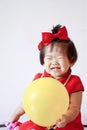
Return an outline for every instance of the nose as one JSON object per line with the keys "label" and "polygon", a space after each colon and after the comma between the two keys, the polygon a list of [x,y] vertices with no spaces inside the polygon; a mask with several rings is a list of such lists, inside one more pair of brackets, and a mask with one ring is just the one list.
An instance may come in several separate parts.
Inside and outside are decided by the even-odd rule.
{"label": "nose", "polygon": [[52,62],[53,65],[58,64],[58,62],[56,58],[54,58],[53,57]]}

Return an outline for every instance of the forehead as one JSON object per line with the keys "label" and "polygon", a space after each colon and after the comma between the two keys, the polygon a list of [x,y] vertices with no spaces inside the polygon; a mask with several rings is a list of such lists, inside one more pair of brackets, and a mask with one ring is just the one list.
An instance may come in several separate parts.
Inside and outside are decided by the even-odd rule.
{"label": "forehead", "polygon": [[63,43],[58,43],[60,44],[56,43],[55,44],[51,45],[53,44],[49,44],[49,45],[45,47],[45,53],[52,53],[53,52],[62,54],[66,54],[67,49]]}

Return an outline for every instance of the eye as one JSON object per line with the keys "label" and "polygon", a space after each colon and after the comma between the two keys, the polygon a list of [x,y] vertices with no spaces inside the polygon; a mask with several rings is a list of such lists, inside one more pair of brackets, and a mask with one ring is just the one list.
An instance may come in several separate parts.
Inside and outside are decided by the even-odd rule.
{"label": "eye", "polygon": [[50,59],[51,61],[52,57],[45,57],[44,59],[49,61]]}
{"label": "eye", "polygon": [[61,59],[59,60],[63,59],[63,56],[58,56],[57,59]]}

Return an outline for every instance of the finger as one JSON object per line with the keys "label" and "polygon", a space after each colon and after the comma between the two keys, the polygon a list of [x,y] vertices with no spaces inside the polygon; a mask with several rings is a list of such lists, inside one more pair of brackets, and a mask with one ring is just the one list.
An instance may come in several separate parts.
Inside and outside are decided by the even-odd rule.
{"label": "finger", "polygon": [[57,122],[56,126],[59,128],[63,127],[62,126],[61,122]]}

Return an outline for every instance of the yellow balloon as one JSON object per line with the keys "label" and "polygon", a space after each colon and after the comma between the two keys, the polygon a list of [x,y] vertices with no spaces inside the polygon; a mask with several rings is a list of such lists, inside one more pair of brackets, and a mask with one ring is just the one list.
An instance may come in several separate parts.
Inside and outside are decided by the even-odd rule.
{"label": "yellow balloon", "polygon": [[57,79],[49,78],[42,78],[35,80],[32,82],[30,84],[26,89],[23,96],[23,105],[25,112],[30,119],[35,123],[41,126],[45,126],[46,127],[54,125],[58,119],[60,119],[63,114],[65,114],[68,108],[69,102],[69,98],[68,93],[66,89],[63,85],[63,84],[56,80]]}

